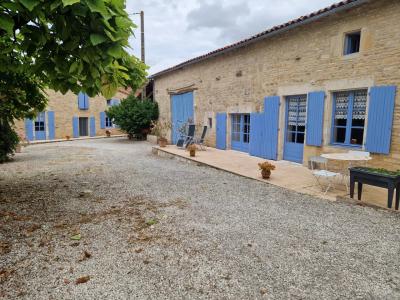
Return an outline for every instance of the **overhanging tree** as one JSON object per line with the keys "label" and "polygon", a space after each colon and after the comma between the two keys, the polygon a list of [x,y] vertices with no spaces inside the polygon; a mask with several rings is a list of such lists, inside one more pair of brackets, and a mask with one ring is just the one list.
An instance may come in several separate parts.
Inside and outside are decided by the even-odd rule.
{"label": "overhanging tree", "polygon": [[135,90],[143,84],[146,74],[146,66],[136,58],[127,52],[129,38],[133,33],[135,26],[125,10],[125,0],[20,0],[10,1],[1,0],[0,5],[0,106],[1,118],[9,122],[26,117],[33,117],[38,111],[43,110],[46,104],[44,89],[48,88],[65,93],[69,90],[75,93],[82,91],[91,96],[101,94],[108,98],[114,94],[119,87],[130,87]]}

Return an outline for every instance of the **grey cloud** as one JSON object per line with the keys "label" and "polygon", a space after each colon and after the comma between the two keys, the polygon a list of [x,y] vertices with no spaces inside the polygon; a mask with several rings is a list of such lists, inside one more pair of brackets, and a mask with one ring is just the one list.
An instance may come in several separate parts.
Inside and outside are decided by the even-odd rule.
{"label": "grey cloud", "polygon": [[[294,18],[324,7],[338,1],[337,0],[220,0],[130,0],[126,2],[128,12],[133,13],[144,9],[145,15],[146,55],[146,61],[151,67],[149,71],[151,74],[191,58],[205,53],[247,37]],[[138,27],[136,31],[136,38],[131,38],[132,53],[140,58],[140,36]],[[138,15],[132,15],[133,22],[139,24]]]}
{"label": "grey cloud", "polygon": [[239,18],[246,15],[250,13],[248,3],[243,1],[243,2],[237,4],[225,6],[220,2],[207,3],[203,4],[189,12],[187,16],[188,30],[195,29],[197,30],[201,28],[228,28],[236,25]]}

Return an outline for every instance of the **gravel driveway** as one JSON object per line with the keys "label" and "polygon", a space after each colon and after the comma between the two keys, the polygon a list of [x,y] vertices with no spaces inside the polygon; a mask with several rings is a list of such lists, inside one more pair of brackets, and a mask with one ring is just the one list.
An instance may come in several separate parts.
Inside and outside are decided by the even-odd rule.
{"label": "gravel driveway", "polygon": [[133,142],[117,138],[45,144],[30,146],[11,163],[0,165],[0,298],[15,299],[289,299],[400,299],[400,215],[392,212],[317,199],[206,167],[190,165],[175,160],[157,157],[151,154],[151,145],[145,142]]}

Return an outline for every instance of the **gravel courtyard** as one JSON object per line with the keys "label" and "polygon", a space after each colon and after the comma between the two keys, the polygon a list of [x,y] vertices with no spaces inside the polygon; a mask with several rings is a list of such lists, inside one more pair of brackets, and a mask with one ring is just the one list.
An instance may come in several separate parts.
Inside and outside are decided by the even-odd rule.
{"label": "gravel courtyard", "polygon": [[400,215],[392,212],[317,199],[206,167],[192,165],[151,155],[151,145],[146,142],[132,142],[122,138],[111,138],[36,145],[28,147],[11,162],[0,166],[0,298],[11,299],[264,299],[400,299]]}

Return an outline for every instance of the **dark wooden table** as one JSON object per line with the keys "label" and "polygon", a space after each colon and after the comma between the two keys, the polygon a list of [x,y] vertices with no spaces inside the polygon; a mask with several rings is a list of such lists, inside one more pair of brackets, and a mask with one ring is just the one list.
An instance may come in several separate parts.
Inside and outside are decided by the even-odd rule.
{"label": "dark wooden table", "polygon": [[398,210],[399,209],[400,189],[400,175],[395,175],[383,174],[376,172],[371,171],[371,169],[360,167],[349,168],[350,172],[350,197],[353,198],[354,196],[354,192],[355,182],[359,183],[358,184],[358,200],[361,200],[363,184],[371,185],[388,189],[388,197],[387,204],[388,208],[392,208],[392,204],[393,200],[394,190],[396,190],[396,198],[395,209]]}

